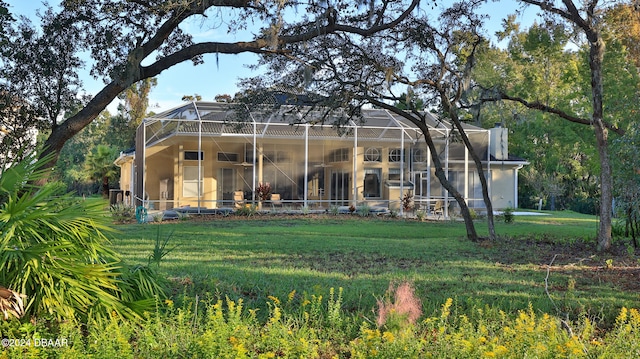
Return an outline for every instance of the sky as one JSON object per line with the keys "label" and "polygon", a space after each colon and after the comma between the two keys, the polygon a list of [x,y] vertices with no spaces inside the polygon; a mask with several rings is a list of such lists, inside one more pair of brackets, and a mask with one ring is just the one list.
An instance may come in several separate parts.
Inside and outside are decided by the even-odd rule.
{"label": "sky", "polygon": [[[195,66],[190,62],[182,63],[162,72],[157,78],[157,85],[149,95],[150,111],[159,112],[165,111],[182,104],[181,98],[186,95],[200,95],[203,100],[213,101],[215,96],[221,94],[228,94],[232,96],[240,89],[237,84],[240,78],[255,76],[260,73],[250,71],[246,66],[257,62],[259,56],[251,54],[226,55],[222,54],[216,59],[216,55],[205,55],[204,64]],[[199,21],[192,21],[183,26],[183,30],[190,32],[194,37],[194,42],[205,41],[225,41],[229,42],[249,40],[248,34],[228,34],[225,26],[212,27]],[[484,10],[490,17],[486,24],[492,33],[500,29],[502,19],[516,10],[518,6],[516,1],[489,1]],[[7,0],[12,14],[16,17],[20,15],[35,19],[37,10],[43,8],[42,1],[36,0]],[[103,86],[102,81],[91,78],[87,70],[80,73],[87,94],[95,95]],[[517,19],[524,24],[531,23],[536,14],[535,9],[531,8]],[[108,108],[111,113],[115,113],[117,106],[117,102],[113,102]]]}

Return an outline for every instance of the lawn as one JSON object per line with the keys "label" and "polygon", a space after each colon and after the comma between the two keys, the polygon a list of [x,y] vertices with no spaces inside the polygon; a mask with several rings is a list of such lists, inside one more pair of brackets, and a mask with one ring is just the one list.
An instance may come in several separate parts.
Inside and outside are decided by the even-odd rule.
{"label": "lawn", "polygon": [[[330,288],[344,288],[343,309],[360,316],[371,317],[377,299],[384,294],[390,283],[405,280],[413,283],[426,315],[436,313],[448,298],[453,298],[456,308],[461,311],[486,305],[512,313],[532,307],[537,311],[572,319],[585,314],[605,327],[611,326],[621,307],[640,307],[638,277],[640,273],[638,257],[620,239],[612,253],[598,254],[594,251],[597,218],[568,212],[556,212],[545,216],[516,216],[514,223],[507,224],[497,221],[498,241],[475,243],[465,240],[463,223],[450,221],[432,222],[384,218],[361,218],[357,216],[301,216],[207,217],[157,224],[138,224],[118,225],[112,239],[113,247],[130,263],[147,263],[157,237],[168,240],[167,249],[177,246],[166,255],[159,265],[160,273],[169,280],[174,299],[179,300],[184,294],[244,300],[245,308],[265,308],[268,296],[284,298],[293,291],[310,295],[326,295]],[[476,226],[481,233],[486,233],[486,224],[480,220]]]}

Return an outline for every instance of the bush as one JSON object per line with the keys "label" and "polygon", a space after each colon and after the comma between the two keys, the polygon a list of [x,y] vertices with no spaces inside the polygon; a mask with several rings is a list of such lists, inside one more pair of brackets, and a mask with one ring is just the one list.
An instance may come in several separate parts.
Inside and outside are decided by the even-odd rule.
{"label": "bush", "polygon": [[239,216],[243,216],[250,217],[257,214],[258,210],[257,206],[251,204],[247,204],[243,206],[237,209],[236,208],[235,214]]}
{"label": "bush", "polygon": [[127,205],[123,203],[117,203],[110,206],[110,212],[114,221],[118,223],[127,223],[135,219],[135,207]]}
{"label": "bush", "polygon": [[515,216],[513,212],[513,208],[509,207],[508,207],[503,210],[504,221],[506,223],[513,223]]}
{"label": "bush", "polygon": [[110,249],[110,243],[104,234],[112,231],[107,225],[101,204],[90,204],[66,193],[63,184],[51,182],[41,186],[33,184],[44,179],[47,173],[43,166],[50,158],[38,159],[34,153],[21,162],[13,164],[2,171],[0,178],[0,190],[4,199],[0,206],[0,284],[26,296],[26,316],[60,319],[77,319],[114,313],[131,318],[138,317],[142,310],[151,310],[154,295],[159,294],[155,290],[132,292],[133,288],[122,281],[123,272],[127,270],[116,253]]}

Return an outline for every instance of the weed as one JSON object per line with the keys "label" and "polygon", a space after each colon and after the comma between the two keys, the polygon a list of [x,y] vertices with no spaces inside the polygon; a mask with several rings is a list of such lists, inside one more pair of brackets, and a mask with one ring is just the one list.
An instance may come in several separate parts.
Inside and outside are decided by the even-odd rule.
{"label": "weed", "polygon": [[397,330],[410,325],[414,325],[422,314],[422,305],[420,301],[416,296],[413,287],[409,282],[404,281],[397,285],[390,283],[389,287],[383,299],[377,300],[378,311],[377,315],[376,324],[380,327],[386,326],[389,329],[393,328]]}
{"label": "weed", "polygon": [[606,259],[605,262],[605,269],[613,269],[613,259]]}
{"label": "weed", "polygon": [[426,211],[421,209],[422,210],[417,210],[415,214],[417,219],[422,222],[423,221],[425,220],[427,216],[427,212]]}
{"label": "weed", "polygon": [[157,233],[156,238],[154,243],[154,247],[151,255],[149,255],[149,266],[153,262],[159,267],[161,260],[168,254],[175,249],[179,245],[176,245],[171,248],[167,248],[167,245],[173,234],[173,230],[164,240],[161,238],[161,234],[160,225],[157,228]]}

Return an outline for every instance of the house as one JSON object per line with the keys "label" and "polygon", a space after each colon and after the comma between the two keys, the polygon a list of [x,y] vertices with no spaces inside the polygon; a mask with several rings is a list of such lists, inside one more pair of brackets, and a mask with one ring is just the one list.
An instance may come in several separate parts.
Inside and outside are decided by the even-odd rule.
{"label": "house", "polygon": [[[278,205],[285,208],[328,208],[332,206],[367,205],[371,208],[382,207],[402,211],[401,200],[404,195],[412,196],[416,207],[432,211],[436,203],[443,204],[445,215],[456,207],[455,202],[435,177],[435,170],[421,130],[404,118],[383,109],[362,109],[363,123],[351,121],[338,128],[332,126],[333,118],[320,119],[323,113],[308,108],[305,116],[300,116],[299,107],[284,106],[275,112],[226,103],[192,102],[145,119],[138,129],[135,151],[123,152],[115,162],[121,169],[121,189],[132,203],[155,209],[190,208],[200,210],[230,209],[248,203],[259,204],[255,189],[268,182]],[[507,129],[499,126],[488,130],[465,124],[467,134],[482,159],[494,208],[517,207],[518,170],[528,162],[508,155]],[[471,157],[448,123],[428,114],[428,126],[448,178],[465,197],[469,206],[479,212],[485,208],[478,176]]]}

